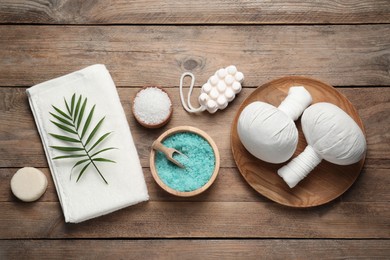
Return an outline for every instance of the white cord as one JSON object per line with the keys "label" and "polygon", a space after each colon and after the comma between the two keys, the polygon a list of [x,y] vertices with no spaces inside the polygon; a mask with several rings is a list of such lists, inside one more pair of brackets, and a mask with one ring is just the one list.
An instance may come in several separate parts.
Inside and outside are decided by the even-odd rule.
{"label": "white cord", "polygon": [[[185,110],[190,113],[196,113],[204,111],[206,108],[202,106],[198,107],[199,108],[194,108],[191,104],[190,98],[194,87],[195,80],[195,76],[190,72],[186,72],[181,75],[179,88],[180,92],[180,96],[182,104]],[[188,93],[187,100],[187,104],[184,99],[183,88],[183,84],[184,78],[187,76],[191,77],[191,82],[190,87]]]}

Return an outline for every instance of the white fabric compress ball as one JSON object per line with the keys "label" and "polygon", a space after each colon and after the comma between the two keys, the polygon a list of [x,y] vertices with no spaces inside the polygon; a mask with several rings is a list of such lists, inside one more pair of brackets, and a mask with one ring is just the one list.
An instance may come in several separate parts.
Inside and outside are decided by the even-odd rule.
{"label": "white fabric compress ball", "polygon": [[303,87],[300,86],[290,87],[288,95],[278,108],[264,102],[257,101],[246,106],[239,116],[237,129],[240,140],[246,149],[254,156],[264,161],[272,163],[281,163],[286,161],[294,154],[298,141],[298,131],[294,122],[301,114],[306,107],[309,106],[312,100],[310,93]]}
{"label": "white fabric compress ball", "polygon": [[293,154],[296,148],[298,140],[298,131],[292,119],[272,105],[260,101],[249,104],[242,112],[238,121],[238,132],[241,142],[250,153],[256,157],[264,161],[274,163],[281,163],[287,161]]}
{"label": "white fabric compress ball", "polygon": [[323,159],[338,165],[349,165],[360,161],[364,156],[366,149],[366,140],[363,132],[357,124],[347,113],[337,106],[330,103],[321,102],[313,105],[306,109],[302,116],[301,122],[304,135],[308,144],[304,151],[286,165],[279,169],[278,173],[284,180],[290,188],[294,187],[314,169]]}

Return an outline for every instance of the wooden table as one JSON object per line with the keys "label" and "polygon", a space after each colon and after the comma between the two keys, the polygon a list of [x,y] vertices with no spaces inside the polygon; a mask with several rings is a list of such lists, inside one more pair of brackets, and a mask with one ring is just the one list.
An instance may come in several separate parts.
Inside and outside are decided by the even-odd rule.
{"label": "wooden table", "polygon": [[[307,0],[243,1],[188,1],[120,0],[104,1],[66,0],[54,1],[0,0],[0,255],[0,259],[41,258],[134,258],[138,259],[175,258],[179,259],[272,258],[287,259],[345,258],[390,258],[390,2],[386,0],[348,1],[325,0],[320,2]],[[346,193],[326,205],[303,209],[288,208],[271,201],[254,191],[245,181],[237,169],[230,148],[230,127],[238,106],[256,87],[270,80],[288,75],[308,76],[332,84],[353,103],[364,123],[367,135],[368,149],[365,165],[358,179]],[[30,86],[96,63],[106,64],[116,84],[139,154],[151,200],[80,224],[65,224],[60,206],[25,92]],[[165,130],[180,125],[196,126],[208,132],[218,145],[221,155],[221,171],[214,185],[202,195],[184,199],[171,196],[158,187],[152,178],[148,162],[151,143]],[[212,115],[205,113],[199,116],[186,113],[181,106],[178,93],[179,76],[186,71],[192,71],[197,76],[196,85],[200,85],[219,68],[234,63],[246,76],[243,90],[235,101],[225,110]],[[131,113],[131,101],[136,91],[146,85],[161,85],[173,96],[174,116],[166,127],[156,130],[147,130],[136,123]],[[49,178],[48,190],[38,202],[22,203],[11,194],[9,181],[16,170],[25,166],[39,167]]]}

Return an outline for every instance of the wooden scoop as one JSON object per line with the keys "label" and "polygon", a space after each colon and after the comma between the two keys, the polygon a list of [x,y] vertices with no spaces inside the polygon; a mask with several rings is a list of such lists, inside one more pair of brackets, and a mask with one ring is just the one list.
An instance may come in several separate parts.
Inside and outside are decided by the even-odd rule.
{"label": "wooden scoop", "polygon": [[152,148],[155,150],[157,150],[164,153],[168,160],[175,164],[176,165],[182,168],[185,168],[184,165],[183,165],[175,159],[173,158],[173,154],[176,153],[186,156],[187,155],[185,155],[179,151],[173,148],[170,148],[165,146],[157,140],[152,144]]}

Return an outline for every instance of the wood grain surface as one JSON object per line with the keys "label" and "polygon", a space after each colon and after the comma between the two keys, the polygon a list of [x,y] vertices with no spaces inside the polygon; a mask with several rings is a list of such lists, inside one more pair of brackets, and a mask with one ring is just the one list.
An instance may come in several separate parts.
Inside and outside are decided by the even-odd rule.
{"label": "wood grain surface", "polygon": [[0,22],[7,23],[66,24],[192,24],[309,24],[374,23],[388,23],[390,19],[390,8],[387,0],[371,0],[362,2],[358,0],[344,0],[340,1],[332,0],[315,1],[307,0],[284,0],[262,1],[251,0],[247,1],[225,0],[208,1],[204,0],[192,1],[170,0],[135,0],[131,1],[121,0],[104,1],[100,0],[60,0],[56,1],[40,0],[0,0]]}
{"label": "wood grain surface", "polygon": [[[222,0],[212,1],[146,0],[55,0],[0,0],[0,259],[87,259],[141,259],[321,259],[325,258],[374,259],[388,259],[390,254],[390,159],[390,4],[388,0],[334,0],[314,1],[306,0],[244,1]],[[334,86],[354,105],[365,127],[368,146],[365,165],[355,183],[343,194],[331,202],[314,208],[294,209],[277,204],[258,193],[245,181],[236,167],[230,147],[230,128],[240,104],[259,86],[276,78],[297,75],[312,77]],[[150,196],[149,201],[79,224],[65,224],[63,215],[25,92],[28,87],[97,63],[105,64],[113,77],[139,154]],[[194,126],[206,131],[217,144],[221,157],[221,168],[213,185],[200,195],[188,198],[172,196],[156,184],[149,169],[150,148],[153,141],[166,130],[181,125]],[[244,89],[226,109],[211,115],[206,112],[196,115],[186,113],[180,104],[178,86],[181,73],[188,71],[195,73],[198,88],[218,69],[235,64],[245,74]],[[147,129],[138,124],[131,113],[131,101],[137,91],[147,85],[158,85],[164,88],[172,98],[174,111],[170,123],[159,129]],[[49,179],[47,192],[35,203],[22,203],[11,194],[9,183],[14,173],[23,166],[39,167]],[[193,101],[199,92],[196,88]]]}
{"label": "wood grain surface", "polygon": [[390,234],[389,224],[390,212],[387,202],[371,202],[367,203],[339,202],[308,210],[283,207],[273,202],[234,202],[182,201],[178,202],[151,201],[144,203],[138,204],[105,216],[90,220],[82,224],[65,224],[59,202],[38,202],[26,205],[21,203],[7,202],[1,203],[2,209],[0,239],[23,239],[32,238],[36,239],[89,238],[207,238],[276,238],[352,238],[361,239],[388,238]]}
{"label": "wood grain surface", "polygon": [[386,259],[390,253],[390,242],[386,240],[351,240],[293,239],[284,240],[280,239],[260,240],[220,240],[216,239],[206,240],[185,240],[175,239],[173,240],[20,240],[16,241],[4,240],[0,241],[0,257],[4,259],[20,259],[20,255],[27,255],[34,259],[40,259],[43,255],[48,258],[74,259],[84,255],[87,248],[94,248],[89,251],[88,258],[99,259],[105,259],[109,258],[118,259],[124,257],[128,259],[197,259],[256,259],[260,256],[266,259],[322,259],[326,258],[331,259],[345,258],[346,255],[352,259],[366,258],[379,259]]}
{"label": "wood grain surface", "polygon": [[329,83],[333,86],[390,86],[390,44],[388,38],[383,35],[390,35],[390,26],[381,24],[376,25],[302,26],[144,26],[34,26],[8,25],[0,26],[0,59],[2,63],[0,67],[0,86],[30,86],[60,76],[96,63],[105,63],[118,87],[157,85],[165,87],[178,86],[181,73],[191,71],[196,75],[196,86],[203,84],[218,69],[234,63],[245,75],[244,86],[249,87],[256,87],[276,78],[291,75],[300,75],[312,77]]}

